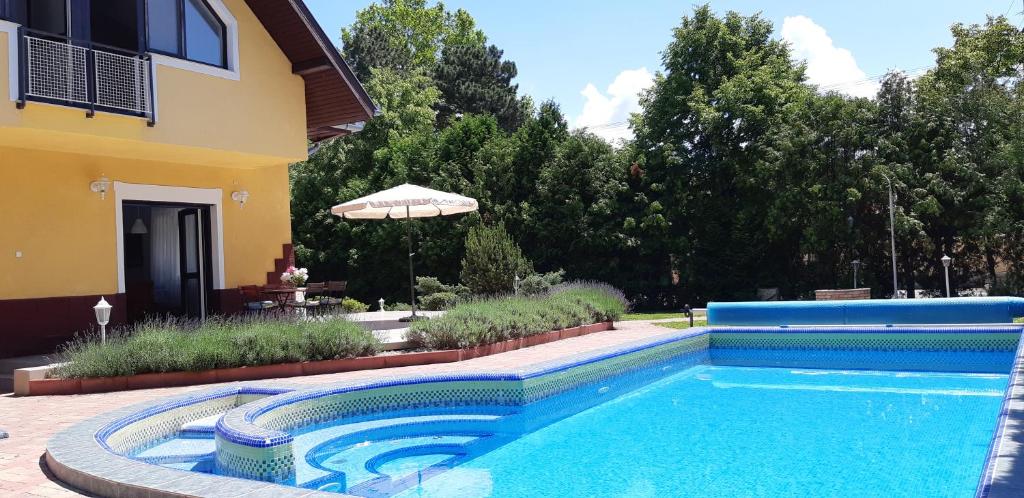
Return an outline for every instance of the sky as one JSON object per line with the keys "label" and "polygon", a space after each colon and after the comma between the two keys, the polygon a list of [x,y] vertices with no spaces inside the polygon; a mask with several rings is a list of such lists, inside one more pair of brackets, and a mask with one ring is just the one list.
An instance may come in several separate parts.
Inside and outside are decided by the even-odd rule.
{"label": "sky", "polygon": [[[637,93],[651,84],[654,73],[661,70],[661,53],[671,39],[672,30],[699,2],[662,0],[636,0],[629,2],[602,0],[449,0],[443,3],[450,9],[463,8],[471,14],[490,42],[504,50],[505,57],[517,62],[519,91],[531,95],[537,103],[550,98],[559,103],[571,127],[585,127],[613,142],[627,137],[630,133],[625,123],[630,113],[638,110]],[[1024,0],[870,0],[848,1],[800,0],[710,0],[711,7],[720,14],[732,10],[748,15],[759,13],[774,24],[776,37],[791,43],[795,58],[807,60],[808,81],[827,89],[858,96],[872,96],[877,88],[877,78],[893,68],[916,76],[935,63],[932,48],[952,44],[949,28],[953,23],[983,23],[987,14],[1006,14],[1018,25],[1024,24]],[[357,10],[371,4],[372,0],[305,0],[324,30],[340,45],[340,29],[352,23]]]}

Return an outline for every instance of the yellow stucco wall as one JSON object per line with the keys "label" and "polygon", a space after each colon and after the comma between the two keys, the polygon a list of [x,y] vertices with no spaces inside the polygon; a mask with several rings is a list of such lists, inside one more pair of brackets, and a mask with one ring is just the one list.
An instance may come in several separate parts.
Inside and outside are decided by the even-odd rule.
{"label": "yellow stucco wall", "polygon": [[243,0],[223,0],[238,22],[239,56],[238,60],[239,80],[234,80],[157,64],[156,94],[158,99],[158,124],[148,128],[144,119],[101,113],[86,120],[84,110],[30,102],[20,111],[9,100],[9,40],[6,33],[0,32],[0,146],[30,148],[132,159],[164,160],[170,157],[176,162],[242,168],[254,168],[303,160],[306,154],[305,95],[302,77],[292,74],[292,65]]}
{"label": "yellow stucco wall", "polygon": [[[117,182],[222,189],[225,288],[266,283],[266,273],[273,270],[274,259],[282,257],[282,244],[290,242],[290,224],[287,165],[283,164],[255,169],[223,168],[156,161],[143,161],[14,148],[0,148],[0,162],[6,190],[0,197],[0,299],[109,294],[117,292],[117,273],[115,204],[113,192],[103,200],[89,189],[89,183],[103,175]],[[242,208],[230,199],[231,192],[241,188],[250,192],[249,202]]]}

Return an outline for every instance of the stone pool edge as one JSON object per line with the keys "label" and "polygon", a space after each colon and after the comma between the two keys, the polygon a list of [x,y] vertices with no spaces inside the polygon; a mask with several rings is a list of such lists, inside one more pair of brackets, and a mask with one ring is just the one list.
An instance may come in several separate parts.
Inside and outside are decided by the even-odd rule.
{"label": "stone pool edge", "polygon": [[1007,498],[1024,496],[1024,336],[1021,337],[1016,355],[990,447],[975,494],[975,498]]}

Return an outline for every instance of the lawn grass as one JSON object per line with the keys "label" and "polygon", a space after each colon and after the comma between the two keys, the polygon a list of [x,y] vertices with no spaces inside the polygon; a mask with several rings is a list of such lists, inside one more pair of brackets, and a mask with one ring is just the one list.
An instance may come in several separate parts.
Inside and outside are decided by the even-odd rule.
{"label": "lawn grass", "polygon": [[670,319],[677,318],[682,319],[684,315],[680,312],[632,312],[622,315],[620,320],[625,321],[649,320]]}
{"label": "lawn grass", "polygon": [[[689,321],[684,319],[683,321],[661,322],[653,324],[655,325],[669,328],[678,329],[683,329],[690,328]],[[707,326],[706,320],[700,319],[702,320],[694,319],[694,327],[698,327]]]}

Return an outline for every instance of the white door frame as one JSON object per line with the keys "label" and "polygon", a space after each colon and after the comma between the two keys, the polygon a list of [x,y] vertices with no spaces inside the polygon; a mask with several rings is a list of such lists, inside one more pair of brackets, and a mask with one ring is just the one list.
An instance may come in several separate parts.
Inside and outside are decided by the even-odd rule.
{"label": "white door frame", "polygon": [[180,187],[113,182],[115,209],[118,294],[126,293],[124,262],[124,244],[123,201],[142,201],[210,205],[212,269],[210,268],[214,289],[225,289],[223,241],[223,227],[222,210],[223,190],[218,188],[202,188]]}

